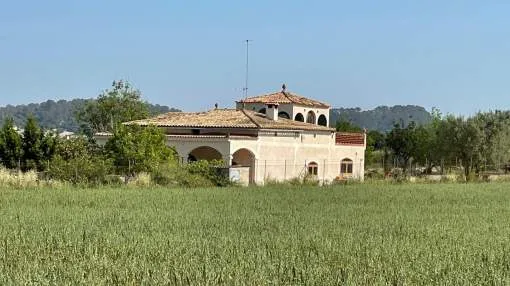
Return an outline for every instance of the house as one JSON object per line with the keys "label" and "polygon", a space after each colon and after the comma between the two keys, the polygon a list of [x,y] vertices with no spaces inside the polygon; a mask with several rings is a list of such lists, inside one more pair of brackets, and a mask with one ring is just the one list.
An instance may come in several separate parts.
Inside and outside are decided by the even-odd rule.
{"label": "house", "polygon": [[[282,181],[298,177],[311,176],[323,182],[331,181],[341,178],[364,179],[364,157],[366,141],[366,133],[337,133],[334,129],[329,127],[329,105],[318,101],[303,97],[287,91],[284,85],[280,92],[237,100],[235,109],[224,109],[216,108],[203,112],[171,112],[147,119],[132,121],[124,124],[145,126],[154,125],[163,128],[170,146],[174,146],[182,163],[200,160],[223,160],[232,179],[243,184],[264,184],[268,179]],[[108,134],[98,134],[96,138],[98,142],[107,140]]]}

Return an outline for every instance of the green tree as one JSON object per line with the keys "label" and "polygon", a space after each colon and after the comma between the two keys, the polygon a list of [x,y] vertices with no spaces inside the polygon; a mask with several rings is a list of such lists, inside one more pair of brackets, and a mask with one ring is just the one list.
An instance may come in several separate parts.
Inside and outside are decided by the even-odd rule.
{"label": "green tree", "polygon": [[457,117],[449,115],[442,121],[438,131],[439,142],[442,144],[441,153],[450,163],[458,159],[462,165],[466,179],[470,178],[471,171],[478,166],[481,160],[480,152],[483,139],[483,135],[475,119],[467,119],[463,117]]}
{"label": "green tree", "polygon": [[393,129],[387,134],[386,139],[387,146],[393,151],[393,154],[400,166],[406,171],[411,158],[416,157],[416,149],[418,144],[418,140],[416,132],[416,125],[414,122],[410,122],[407,127],[404,127],[400,124],[395,123]]}
{"label": "green tree", "polygon": [[83,108],[77,112],[77,118],[83,129],[89,130],[88,133],[103,132],[113,132],[113,128],[120,123],[145,118],[149,116],[149,105],[141,99],[141,94],[139,90],[135,89],[127,82],[121,80],[119,81],[114,81],[111,89],[105,91],[94,101],[87,102]]}
{"label": "green tree", "polygon": [[376,130],[372,130],[367,133],[367,146],[371,146],[375,150],[382,150],[385,146],[385,134],[380,132]]}
{"label": "green tree", "polygon": [[10,118],[5,121],[1,131],[0,132],[0,160],[3,165],[7,168],[12,169],[18,168],[20,163],[22,152],[22,146],[21,137],[18,133],[15,128],[13,119]]}
{"label": "green tree", "polygon": [[41,161],[43,158],[42,142],[43,134],[36,121],[32,116],[28,118],[23,134],[22,141],[22,170],[25,171],[33,169],[39,169]]}
{"label": "green tree", "polygon": [[151,172],[156,169],[161,164],[167,163],[175,161],[175,151],[166,145],[166,139],[162,130],[154,126],[141,127],[137,125],[128,126],[120,125],[115,130],[112,138],[110,138],[105,145],[105,149],[108,155],[113,161],[119,173],[131,176],[140,172]]}
{"label": "green tree", "polygon": [[353,125],[350,121],[343,118],[341,118],[336,124],[336,130],[340,132],[361,132],[362,130],[360,127]]}
{"label": "green tree", "polygon": [[83,137],[76,137],[68,140],[64,140],[55,146],[55,153],[49,165],[48,176],[52,179],[68,182],[73,184],[92,185],[96,185],[110,183],[109,174],[113,173],[113,168],[112,161],[104,156],[101,148]]}

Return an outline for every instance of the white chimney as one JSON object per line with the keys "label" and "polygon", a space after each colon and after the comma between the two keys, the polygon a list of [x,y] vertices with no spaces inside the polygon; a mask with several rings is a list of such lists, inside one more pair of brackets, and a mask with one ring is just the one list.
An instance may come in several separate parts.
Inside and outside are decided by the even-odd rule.
{"label": "white chimney", "polygon": [[266,113],[266,117],[271,120],[276,121],[278,120],[278,103],[269,103],[267,104]]}

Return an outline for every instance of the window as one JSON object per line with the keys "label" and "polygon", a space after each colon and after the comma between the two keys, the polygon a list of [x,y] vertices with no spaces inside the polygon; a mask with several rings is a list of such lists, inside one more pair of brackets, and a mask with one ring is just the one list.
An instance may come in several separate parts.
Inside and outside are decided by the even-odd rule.
{"label": "window", "polygon": [[318,124],[322,126],[327,126],[327,120],[326,116],[322,114],[322,115],[319,116],[318,120]]}
{"label": "window", "polygon": [[304,122],[304,118],[302,114],[301,113],[297,113],[295,117],[295,121]]}
{"label": "window", "polygon": [[260,109],[258,113],[266,114],[266,108],[261,108],[263,109]]}
{"label": "window", "polygon": [[353,171],[353,161],[349,159],[343,159],[341,162],[341,166],[340,171],[341,175],[352,175]]}
{"label": "window", "polygon": [[312,124],[316,124],[316,116],[314,112],[313,111],[309,111],[307,115],[307,117],[306,122]]}
{"label": "window", "polygon": [[282,111],[278,113],[278,116],[282,118],[290,119],[290,118],[289,114],[283,111]]}
{"label": "window", "polygon": [[308,174],[311,175],[318,175],[318,164],[314,162],[310,162],[308,165]]}

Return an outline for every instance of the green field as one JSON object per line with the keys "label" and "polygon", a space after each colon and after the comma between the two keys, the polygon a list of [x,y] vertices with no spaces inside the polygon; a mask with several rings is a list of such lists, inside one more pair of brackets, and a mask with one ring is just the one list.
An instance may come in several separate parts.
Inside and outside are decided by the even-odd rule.
{"label": "green field", "polygon": [[189,190],[147,189],[33,190],[0,190],[0,284],[71,284],[136,285],[140,284],[203,285],[332,284],[368,285],[375,284],[510,284],[510,184],[380,185],[367,184],[322,188],[197,189]]}

